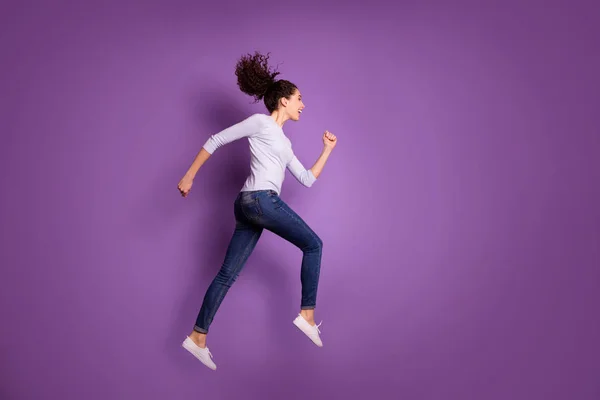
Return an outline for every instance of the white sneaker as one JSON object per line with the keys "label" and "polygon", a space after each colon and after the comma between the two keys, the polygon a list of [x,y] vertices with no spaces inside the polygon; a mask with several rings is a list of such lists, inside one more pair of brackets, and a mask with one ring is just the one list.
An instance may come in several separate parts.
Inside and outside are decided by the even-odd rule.
{"label": "white sneaker", "polygon": [[208,347],[204,348],[199,347],[191,338],[187,337],[182,344],[182,348],[183,347],[209,368],[213,370],[217,368],[215,364],[212,360],[212,355],[209,350]]}
{"label": "white sneaker", "polygon": [[324,347],[319,335],[320,333],[319,327],[322,322],[320,324],[313,326],[308,323],[302,316],[303,315],[299,314],[298,315],[293,322],[300,330],[304,333],[319,347]]}

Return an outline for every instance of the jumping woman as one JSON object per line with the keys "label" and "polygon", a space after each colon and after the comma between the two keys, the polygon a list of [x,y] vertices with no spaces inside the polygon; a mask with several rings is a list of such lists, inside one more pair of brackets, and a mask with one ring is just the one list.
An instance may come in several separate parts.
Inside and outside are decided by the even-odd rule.
{"label": "jumping woman", "polygon": [[251,154],[250,173],[234,202],[235,229],[227,249],[222,266],[208,288],[191,334],[184,341],[182,346],[213,371],[216,367],[206,343],[209,327],[221,303],[238,276],[256,245],[265,228],[296,246],[303,252],[301,267],[301,295],[300,310],[293,323],[318,346],[322,347],[319,328],[314,319],[323,243],[317,234],[279,197],[287,168],[303,186],[310,187],[317,180],[337,142],[336,136],[326,130],[323,136],[323,149],[318,159],[310,169],[306,169],[294,154],[291,143],[284,133],[283,126],[287,120],[298,121],[305,106],[299,89],[289,81],[275,79],[279,72],[272,72],[268,64],[269,56],[257,53],[241,56],[236,66],[237,83],[242,92],[254,97],[256,101],[264,100],[268,114],[257,113],[209,137],[178,185],[178,189],[183,197],[187,197],[198,170],[218,148],[244,137],[248,139]]}

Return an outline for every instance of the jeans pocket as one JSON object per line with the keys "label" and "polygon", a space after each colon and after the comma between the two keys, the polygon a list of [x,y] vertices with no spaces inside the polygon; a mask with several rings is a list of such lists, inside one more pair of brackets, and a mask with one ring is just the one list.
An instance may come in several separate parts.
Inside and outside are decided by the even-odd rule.
{"label": "jeans pocket", "polygon": [[269,191],[268,197],[271,202],[273,205],[274,209],[278,209],[280,208],[282,204],[282,200],[281,199],[276,192],[272,191],[270,193]]}
{"label": "jeans pocket", "polygon": [[259,198],[256,196],[244,196],[241,198],[240,205],[241,209],[245,216],[249,219],[255,219],[263,215],[262,209],[259,202]]}

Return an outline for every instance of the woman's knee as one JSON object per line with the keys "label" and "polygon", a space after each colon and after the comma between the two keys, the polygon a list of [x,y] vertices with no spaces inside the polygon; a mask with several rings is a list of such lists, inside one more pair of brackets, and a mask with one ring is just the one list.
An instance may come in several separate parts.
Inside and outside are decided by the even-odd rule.
{"label": "woman's knee", "polygon": [[323,242],[321,238],[317,235],[313,234],[311,238],[307,244],[304,249],[305,251],[316,252],[321,252],[323,247]]}

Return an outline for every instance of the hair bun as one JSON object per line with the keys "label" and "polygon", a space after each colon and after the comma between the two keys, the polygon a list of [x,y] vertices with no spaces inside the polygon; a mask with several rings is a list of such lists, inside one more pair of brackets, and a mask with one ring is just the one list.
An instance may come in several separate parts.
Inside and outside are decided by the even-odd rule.
{"label": "hair bun", "polygon": [[242,56],[236,64],[235,73],[237,77],[237,83],[241,91],[255,98],[255,103],[263,99],[268,111],[271,112],[278,108],[279,98],[284,97],[289,99],[297,88],[293,83],[287,80],[277,80],[276,78],[280,73],[276,71],[271,71],[268,63],[269,53],[264,55],[256,51],[254,54],[247,54]]}
{"label": "hair bun", "polygon": [[256,51],[254,54],[247,54],[241,57],[236,66],[235,73],[237,77],[237,83],[242,92],[254,97],[258,100],[262,99],[269,89],[276,81],[275,77],[280,73],[278,72],[272,72],[268,62],[271,53],[264,55]]}

